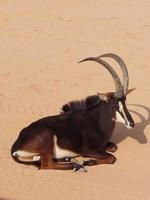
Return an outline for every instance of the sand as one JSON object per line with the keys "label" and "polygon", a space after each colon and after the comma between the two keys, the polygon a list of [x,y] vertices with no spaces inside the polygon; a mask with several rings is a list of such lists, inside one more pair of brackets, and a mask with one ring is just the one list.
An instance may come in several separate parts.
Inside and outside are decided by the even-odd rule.
{"label": "sand", "polygon": [[[0,199],[13,200],[64,200],[77,200],[81,199],[94,200],[98,199],[105,200],[150,200],[149,182],[150,178],[150,81],[150,48],[149,44],[150,20],[149,22],[150,14],[149,9],[150,5],[150,1],[146,0],[140,1],[119,0],[99,1],[94,0],[72,1],[62,0],[58,1],[38,0],[30,0],[30,2],[17,0],[0,0],[0,138]],[[45,116],[58,114],[62,105],[71,100],[80,99],[98,92],[114,91],[114,84],[112,78],[106,70],[94,63],[77,64],[78,61],[89,56],[96,56],[108,52],[118,53],[125,61],[128,67],[130,78],[130,88],[136,87],[136,90],[129,95],[127,99],[128,107],[131,112],[136,124],[135,128],[129,130],[121,124],[117,124],[112,139],[119,146],[118,150],[115,154],[118,160],[114,165],[103,165],[87,167],[88,173],[73,173],[70,171],[37,170],[34,166],[29,166],[21,165],[13,161],[10,155],[11,146],[17,137],[21,129],[36,120]],[[113,67],[120,73],[119,69],[116,64],[109,59],[108,61],[116,65]]]}

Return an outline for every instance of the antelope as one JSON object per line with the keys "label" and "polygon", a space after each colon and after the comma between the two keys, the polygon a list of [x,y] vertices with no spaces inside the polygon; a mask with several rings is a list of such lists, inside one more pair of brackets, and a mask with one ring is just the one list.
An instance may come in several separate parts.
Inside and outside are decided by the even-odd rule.
{"label": "antelope", "polygon": [[[85,166],[89,166],[103,164],[114,164],[117,158],[109,152],[117,151],[117,145],[111,142],[110,141],[115,125],[116,121],[123,123],[128,128],[134,127],[134,121],[127,108],[126,103],[126,97],[133,89],[128,90],[129,78],[127,68],[123,60],[117,54],[106,54],[96,57],[89,57],[79,62],[94,61],[106,68],[113,78],[115,85],[115,92],[99,93],[96,95],[87,97],[85,100],[77,101],[73,101],[63,106],[62,111],[59,115],[51,116],[46,117],[32,123],[21,131],[17,139],[11,149],[11,154],[15,161],[25,164],[39,162],[40,166],[40,169],[49,169],[70,170],[72,169],[76,171],[81,169]],[[109,57],[116,60],[121,68],[123,75],[123,84],[114,69],[106,62],[102,58],[105,57]],[[81,163],[70,160],[80,156],[89,158]]]}

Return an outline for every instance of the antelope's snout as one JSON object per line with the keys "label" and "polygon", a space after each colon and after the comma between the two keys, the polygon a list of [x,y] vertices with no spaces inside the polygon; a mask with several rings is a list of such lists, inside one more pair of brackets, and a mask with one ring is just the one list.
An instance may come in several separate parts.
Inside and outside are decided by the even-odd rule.
{"label": "antelope's snout", "polygon": [[133,122],[133,118],[130,122],[130,126],[133,128],[135,125],[134,120]]}
{"label": "antelope's snout", "polygon": [[129,112],[125,103],[125,100],[123,99],[118,102],[118,106],[116,112],[116,121],[123,123],[127,128],[133,128],[135,125],[134,121],[130,113]]}
{"label": "antelope's snout", "polygon": [[132,118],[129,122],[128,120],[128,123],[125,122],[126,127],[129,128],[129,129],[134,127],[135,125],[134,121],[133,120]]}

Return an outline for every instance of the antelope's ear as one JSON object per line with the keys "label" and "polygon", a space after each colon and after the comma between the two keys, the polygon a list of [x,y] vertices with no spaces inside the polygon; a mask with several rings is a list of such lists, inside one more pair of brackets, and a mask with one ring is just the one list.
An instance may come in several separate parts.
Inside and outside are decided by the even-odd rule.
{"label": "antelope's ear", "polygon": [[127,92],[127,96],[129,94],[137,88],[131,88],[133,89],[129,89]]}
{"label": "antelope's ear", "polygon": [[103,93],[99,93],[98,91],[97,95],[100,97],[101,100],[107,103],[108,103],[110,99],[110,95],[106,93],[107,94]]}

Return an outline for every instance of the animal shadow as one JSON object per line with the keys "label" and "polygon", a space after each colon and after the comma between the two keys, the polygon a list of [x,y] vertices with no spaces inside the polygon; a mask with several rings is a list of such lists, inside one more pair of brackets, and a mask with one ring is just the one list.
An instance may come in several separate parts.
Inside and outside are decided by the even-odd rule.
{"label": "animal shadow", "polygon": [[150,123],[150,108],[146,107],[146,106],[134,104],[131,104],[129,105],[134,107],[135,106],[144,109],[147,113],[147,117],[144,116],[142,110],[140,113],[138,110],[138,112],[134,110],[130,110],[131,114],[133,113],[135,115],[140,119],[140,122],[135,123],[135,127],[132,129],[128,129],[123,125],[120,123],[117,124],[115,130],[114,135],[113,133],[112,141],[118,144],[119,143],[128,137],[135,139],[135,140],[141,144],[145,144],[147,143],[147,139],[145,134],[144,132],[146,128]]}

